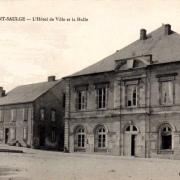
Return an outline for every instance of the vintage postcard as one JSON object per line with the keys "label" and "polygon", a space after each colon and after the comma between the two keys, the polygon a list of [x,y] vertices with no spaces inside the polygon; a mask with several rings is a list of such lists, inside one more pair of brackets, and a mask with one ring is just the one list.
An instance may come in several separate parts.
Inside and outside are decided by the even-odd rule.
{"label": "vintage postcard", "polygon": [[174,0],[79,0],[0,0],[0,180],[162,180],[180,180],[180,25],[179,21],[180,13],[180,0]]}

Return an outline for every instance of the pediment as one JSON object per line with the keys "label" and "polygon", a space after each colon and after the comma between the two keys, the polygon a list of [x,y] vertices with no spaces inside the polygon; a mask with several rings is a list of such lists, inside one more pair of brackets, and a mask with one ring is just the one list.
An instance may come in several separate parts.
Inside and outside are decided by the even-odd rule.
{"label": "pediment", "polygon": [[151,56],[145,55],[147,56],[143,56],[133,57],[129,58],[120,60],[116,60],[116,65],[115,70],[126,70],[130,69],[137,68],[145,67],[151,64],[152,63],[151,58]]}

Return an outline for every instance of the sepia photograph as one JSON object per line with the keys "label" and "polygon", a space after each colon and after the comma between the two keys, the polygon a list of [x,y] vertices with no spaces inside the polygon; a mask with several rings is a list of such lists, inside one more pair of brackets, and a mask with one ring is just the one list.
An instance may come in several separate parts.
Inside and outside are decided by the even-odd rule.
{"label": "sepia photograph", "polygon": [[180,22],[180,0],[174,0],[66,0],[0,0],[0,180],[180,180]]}

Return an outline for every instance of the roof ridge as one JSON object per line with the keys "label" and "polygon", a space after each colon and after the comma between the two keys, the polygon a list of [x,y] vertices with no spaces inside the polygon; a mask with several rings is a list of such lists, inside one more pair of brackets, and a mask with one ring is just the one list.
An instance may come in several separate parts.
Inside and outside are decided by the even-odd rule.
{"label": "roof ridge", "polygon": [[[115,67],[115,60],[124,59],[126,59],[135,56],[150,54],[152,54],[154,60],[158,63],[170,62],[173,60],[171,59],[177,60],[177,59],[180,55],[180,51],[178,50],[180,46],[180,34],[179,34],[174,31],[170,29],[170,33],[166,34],[164,28],[167,27],[163,25],[152,31],[147,34],[147,38],[142,40],[138,39],[118,50],[114,53],[94,63],[89,66],[82,69],[82,70],[78,71],[67,77],[77,76],[84,75],[99,73],[106,72],[114,71]],[[169,28],[171,28],[170,24]]]}

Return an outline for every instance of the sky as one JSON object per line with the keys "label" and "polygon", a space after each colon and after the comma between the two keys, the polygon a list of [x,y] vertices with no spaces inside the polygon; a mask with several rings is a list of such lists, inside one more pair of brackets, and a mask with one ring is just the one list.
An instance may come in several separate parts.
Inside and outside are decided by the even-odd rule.
{"label": "sky", "polygon": [[[54,75],[59,79],[63,77],[74,73],[100,60],[131,43],[139,38],[139,32],[141,28],[146,28],[148,33],[167,23],[171,24],[173,30],[180,33],[180,0],[89,0],[4,0],[0,0],[0,17],[24,17],[31,20],[23,21],[4,21],[0,20],[0,86],[2,86],[8,91],[17,86],[25,84],[38,83],[36,82],[46,81],[48,76]],[[32,21],[33,17],[54,18],[54,21]],[[65,19],[69,19],[72,21],[55,21],[55,17],[61,17]],[[87,21],[78,21],[77,17],[89,19]],[[76,21],[72,20],[73,17]]]}

